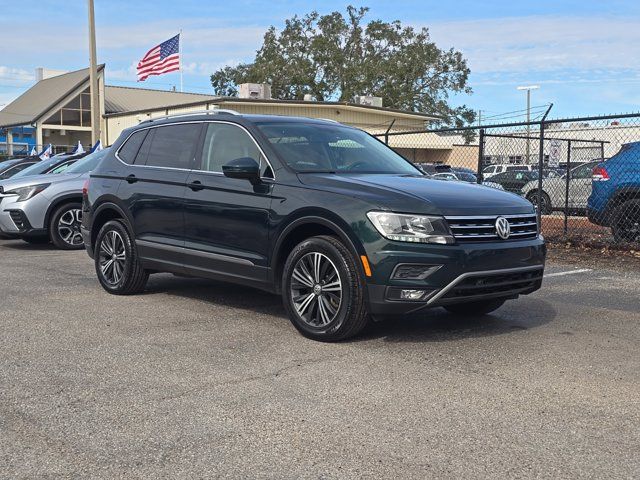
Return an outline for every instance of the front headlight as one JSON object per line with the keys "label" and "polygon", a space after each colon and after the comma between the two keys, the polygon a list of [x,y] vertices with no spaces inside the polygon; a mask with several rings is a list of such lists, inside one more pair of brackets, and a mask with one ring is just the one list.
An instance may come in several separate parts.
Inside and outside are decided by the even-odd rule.
{"label": "front headlight", "polygon": [[19,202],[25,201],[29,199],[46,189],[50,184],[39,184],[25,187],[17,188],[16,189],[4,192],[5,195],[16,195],[19,197],[14,201]]}
{"label": "front headlight", "polygon": [[367,216],[381,235],[390,240],[419,243],[450,244],[454,243],[453,237],[444,218],[436,216],[401,214],[389,212],[372,211],[367,213]]}

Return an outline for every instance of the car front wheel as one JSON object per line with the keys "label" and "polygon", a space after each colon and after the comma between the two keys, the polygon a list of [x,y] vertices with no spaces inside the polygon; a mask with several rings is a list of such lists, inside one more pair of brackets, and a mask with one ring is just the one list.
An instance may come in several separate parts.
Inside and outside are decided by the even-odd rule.
{"label": "car front wheel", "polygon": [[95,267],[99,282],[107,292],[117,295],[129,295],[142,292],[148,280],[149,272],[143,269],[137,254],[135,246],[124,224],[118,220],[108,221],[100,230],[95,243],[96,251],[94,257]]}
{"label": "car front wheel", "polygon": [[321,341],[339,341],[356,335],[362,331],[368,322],[369,316],[365,306],[364,289],[364,282],[352,255],[346,247],[336,238],[329,236],[316,236],[303,241],[292,250],[285,264],[282,281],[282,292],[285,308],[293,325],[306,337]]}
{"label": "car front wheel", "polygon": [[83,240],[80,229],[82,220],[82,207],[80,203],[73,202],[63,205],[56,210],[52,216],[49,228],[49,232],[52,242],[57,248],[65,250],[75,250],[84,248]]}

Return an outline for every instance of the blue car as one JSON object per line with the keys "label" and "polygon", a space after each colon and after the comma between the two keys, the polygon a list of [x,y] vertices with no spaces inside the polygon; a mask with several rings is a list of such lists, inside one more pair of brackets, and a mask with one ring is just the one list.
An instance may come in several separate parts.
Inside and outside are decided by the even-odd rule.
{"label": "blue car", "polygon": [[592,184],[592,192],[588,200],[587,213],[589,220],[598,225],[610,227],[614,236],[617,241],[640,241],[640,142],[634,142],[623,145],[618,153],[605,162],[600,163],[593,169]]}

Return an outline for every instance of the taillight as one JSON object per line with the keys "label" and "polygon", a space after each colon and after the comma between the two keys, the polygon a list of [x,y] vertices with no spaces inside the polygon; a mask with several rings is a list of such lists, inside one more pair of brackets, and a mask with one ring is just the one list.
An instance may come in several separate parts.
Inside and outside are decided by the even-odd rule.
{"label": "taillight", "polygon": [[606,181],[610,180],[610,176],[605,168],[600,166],[596,166],[593,170],[592,176],[592,180],[595,181]]}
{"label": "taillight", "polygon": [[88,194],[90,180],[88,179],[84,181],[82,189],[82,194],[83,196],[87,196]]}

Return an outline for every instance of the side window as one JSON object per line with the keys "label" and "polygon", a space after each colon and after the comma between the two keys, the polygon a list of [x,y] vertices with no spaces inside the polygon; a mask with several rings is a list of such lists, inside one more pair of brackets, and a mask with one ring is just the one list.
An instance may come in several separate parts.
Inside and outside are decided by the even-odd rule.
{"label": "side window", "polygon": [[205,137],[202,154],[201,170],[213,172],[222,172],[222,166],[234,160],[247,157],[255,160],[260,166],[261,176],[266,177],[274,176],[268,164],[261,154],[253,139],[241,128],[233,125],[221,123],[209,123]]}
{"label": "side window", "polygon": [[142,130],[134,133],[130,136],[120,148],[117,154],[120,159],[126,163],[133,164],[136,156],[147,134],[148,130]]}
{"label": "side window", "polygon": [[58,166],[50,171],[49,173],[54,174],[62,173],[63,172],[68,168],[75,163],[75,160],[67,162],[66,162]]}
{"label": "side window", "polygon": [[202,123],[186,123],[175,125],[163,126],[155,128],[154,130],[146,160],[146,165],[169,168],[191,169],[193,156],[195,148],[200,132]]}
{"label": "side window", "polygon": [[585,165],[579,167],[574,170],[572,177],[578,179],[591,178],[592,174],[592,167],[589,165]]}

